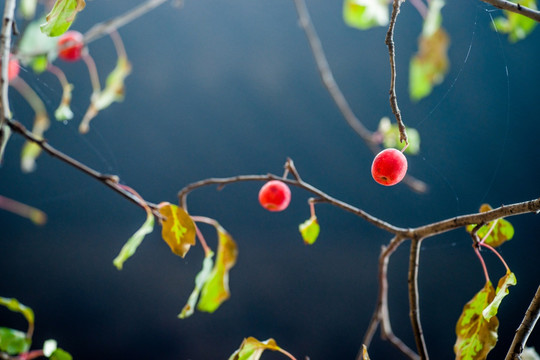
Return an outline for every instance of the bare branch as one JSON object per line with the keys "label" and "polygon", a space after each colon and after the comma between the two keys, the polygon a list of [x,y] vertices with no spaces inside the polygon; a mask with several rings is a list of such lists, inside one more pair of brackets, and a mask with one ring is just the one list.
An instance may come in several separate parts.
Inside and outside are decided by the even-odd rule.
{"label": "bare branch", "polygon": [[[290,185],[301,188],[317,196],[319,198],[313,202],[325,202],[352,213],[362,218],[377,227],[393,234],[399,234],[408,233],[408,229],[399,228],[377,218],[362,210],[347,203],[337,199],[329,195],[309,184],[301,180],[297,180],[288,179],[272,174],[266,174],[264,175],[242,175],[224,178],[210,178],[189,184],[179,191],[178,196],[180,205],[187,211],[187,195],[195,189],[211,185],[218,185],[219,189],[223,188],[226,185],[233,183],[249,181],[259,181],[280,180]],[[296,171],[297,179],[301,179]]]}
{"label": "bare branch", "polygon": [[87,44],[100,38],[127,24],[150,11],[168,0],[148,0],[142,4],[113,19],[95,25],[84,34],[84,43]]}
{"label": "bare branch", "polygon": [[[405,344],[393,333],[390,321],[388,305],[388,284],[387,273],[389,258],[398,247],[403,243],[405,239],[400,237],[394,237],[388,246],[383,246],[379,260],[378,278],[379,282],[379,288],[377,306],[363,340],[363,344],[367,346],[371,343],[372,338],[379,324],[381,324],[381,337],[389,341],[399,350],[410,359],[415,360],[419,360],[419,356]],[[357,360],[363,360],[361,348],[357,356]]]}
{"label": "bare branch", "polygon": [[376,154],[379,150],[377,145],[372,138],[372,134],[355,115],[352,110],[345,97],[341,91],[334,78],[315,28],[311,21],[309,13],[304,0],[294,0],[299,18],[299,22],[305,33],[314,57],[322,82],[328,91],[349,125],[367,144]]}
{"label": "bare branch", "polygon": [[537,199],[509,205],[504,205],[486,212],[479,213],[460,216],[434,223],[411,229],[409,234],[405,235],[408,237],[417,237],[424,238],[429,237],[472,224],[476,224],[487,223],[500,218],[527,213],[537,213],[540,209],[540,198]]}
{"label": "bare branch", "polygon": [[114,175],[103,174],[72,158],[48,144],[46,140],[38,138],[17,121],[8,119],[7,124],[13,132],[21,135],[29,141],[33,142],[39,145],[41,149],[50,155],[57,158],[76,169],[103,183],[127,199],[144,209],[147,207],[151,208],[153,213],[158,217],[161,218],[157,205],[140,199],[131,192],[125,189],[125,187],[119,184],[119,178]]}
{"label": "bare branch", "polygon": [[5,124],[7,120],[11,117],[11,113],[9,107],[8,93],[9,89],[8,76],[8,66],[11,49],[11,38],[13,27],[16,0],[6,0],[5,4],[0,37],[0,63],[5,65],[1,66],[0,83],[1,87],[0,98],[1,113],[0,118],[0,163],[2,159],[4,148],[10,136],[10,130]]}
{"label": "bare branch", "polygon": [[540,11],[526,7],[517,3],[509,1],[503,0],[480,0],[492,5],[495,7],[525,16],[540,23]]}
{"label": "bare branch", "polygon": [[400,133],[400,141],[408,145],[408,140],[404,123],[403,124],[401,113],[398,106],[395,88],[396,77],[395,54],[395,46],[393,38],[394,36],[394,30],[397,17],[400,11],[400,6],[404,0],[393,0],[392,14],[391,15],[389,28],[387,32],[385,42],[388,47],[390,60],[391,74],[391,82],[389,94],[390,94],[390,105],[396,118]]}
{"label": "bare branch", "polygon": [[517,330],[514,338],[510,348],[506,356],[505,360],[521,360],[521,356],[520,356],[524,349],[529,336],[535,326],[536,323],[540,317],[540,286],[539,286],[534,296],[518,329]]}
{"label": "bare branch", "polygon": [[418,271],[421,243],[423,238],[412,238],[411,243],[408,280],[409,288],[409,296],[410,318],[413,331],[418,352],[421,360],[428,360],[429,358],[423,334],[420,318],[419,300],[418,281]]}

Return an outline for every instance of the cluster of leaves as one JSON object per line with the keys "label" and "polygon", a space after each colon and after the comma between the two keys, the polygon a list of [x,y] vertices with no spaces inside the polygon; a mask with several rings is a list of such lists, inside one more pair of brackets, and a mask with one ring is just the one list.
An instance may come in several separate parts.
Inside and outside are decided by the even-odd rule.
{"label": "cluster of leaves", "polygon": [[38,357],[45,357],[51,360],[71,360],[72,356],[64,350],[57,347],[57,342],[51,339],[45,341],[41,350],[30,350],[32,343],[32,336],[34,325],[34,313],[32,309],[22,304],[17,300],[13,298],[8,298],[0,297],[0,305],[14,312],[22,314],[28,322],[28,330],[26,333],[19,330],[5,327],[0,327],[0,352],[1,358],[17,356],[21,359],[32,359]]}
{"label": "cluster of leaves", "polygon": [[[508,267],[506,273],[499,281],[495,290],[486,272],[486,282],[484,286],[464,307],[456,326],[456,332],[457,338],[454,348],[457,360],[465,359],[478,360],[486,359],[487,355],[494,347],[498,339],[498,330],[499,322],[496,316],[500,305],[503,299],[509,292],[509,286],[516,285],[517,281],[515,276]],[[513,226],[506,219],[499,219],[477,228],[477,225],[470,225],[465,228],[470,233],[475,233],[481,239],[477,245],[486,247],[495,252],[494,248],[499,246],[512,238],[514,234]],[[487,204],[483,204],[480,209],[480,213],[490,211],[491,207]],[[482,263],[485,268],[481,255],[479,255]]]}
{"label": "cluster of leaves", "polygon": [[[60,42],[61,36],[72,24],[78,12],[84,8],[85,4],[84,0],[57,0],[50,11],[46,16],[36,16],[36,1],[27,0],[21,7],[21,16],[29,22],[22,31],[22,36],[13,54],[21,65],[31,68],[37,75],[47,71],[57,76],[63,88],[62,98],[58,107],[53,114],[58,121],[64,122],[72,119],[74,115],[70,107],[73,85],[69,83],[63,71],[54,64],[58,58],[60,52],[65,46]],[[124,81],[131,71],[131,67],[118,34],[114,33],[112,35],[117,50],[118,58],[116,67],[107,77],[105,87],[101,88],[97,69],[86,45],[81,51],[82,59],[88,67],[93,89],[88,109],[82,119],[78,130],[82,133],[88,132],[90,120],[96,116],[98,112],[123,99],[124,95]],[[17,77],[10,83],[27,101],[35,113],[34,123],[31,131],[37,138],[42,138],[50,126],[49,116],[45,106],[37,93],[21,78]],[[36,159],[41,154],[41,149],[37,144],[27,141],[23,147],[21,158],[21,168],[26,172],[34,171]]]}
{"label": "cluster of leaves", "polygon": [[[421,0],[414,2],[423,19],[423,26],[418,42],[418,51],[410,61],[409,76],[409,93],[412,100],[418,101],[430,94],[435,86],[442,82],[449,69],[448,51],[450,42],[450,37],[442,26],[442,9],[445,4],[445,0],[435,0],[427,1],[427,5]],[[344,0],[343,15],[345,23],[352,27],[364,30],[379,26],[387,26],[389,22],[389,5],[393,0]],[[512,43],[525,38],[536,27],[537,23],[531,19],[512,12],[503,11],[503,16],[494,19],[494,26],[499,31],[508,34]],[[516,2],[536,10],[536,0],[521,0]]]}

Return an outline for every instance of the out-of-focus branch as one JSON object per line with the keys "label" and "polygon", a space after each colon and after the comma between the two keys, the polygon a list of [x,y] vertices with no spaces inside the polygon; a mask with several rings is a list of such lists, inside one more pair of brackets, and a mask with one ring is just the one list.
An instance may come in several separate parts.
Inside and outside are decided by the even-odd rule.
{"label": "out-of-focus branch", "polygon": [[525,16],[538,22],[540,22],[540,11],[523,6],[518,3],[513,2],[505,0],[480,0],[492,5],[495,7]]}
{"label": "out-of-focus branch", "polygon": [[[389,258],[399,246],[403,243],[405,239],[398,237],[394,237],[388,246],[383,246],[379,260],[378,279],[379,285],[377,305],[363,340],[363,343],[368,347],[380,323],[381,326],[381,337],[389,341],[406,356],[412,360],[420,360],[419,356],[398,338],[392,331],[388,306],[388,281],[387,274]],[[357,356],[357,360],[363,360],[363,352],[361,347]]]}
{"label": "out-of-focus branch", "polygon": [[168,0],[149,0],[117,17],[95,25],[84,34],[84,43],[87,44],[100,38],[129,23],[167,1]]}
{"label": "out-of-focus branch", "polygon": [[14,24],[15,0],[6,0],[4,10],[2,21],[2,27],[0,37],[0,61],[2,65],[0,75],[0,104],[1,108],[0,121],[0,163],[2,160],[3,152],[10,135],[10,130],[5,124],[7,120],[11,117],[10,107],[9,109],[8,91],[9,87],[8,78],[9,59],[11,51],[11,37]]}
{"label": "out-of-focus branch", "polygon": [[[354,113],[344,95],[335,80],[323,49],[320,39],[312,22],[304,0],[294,0],[298,15],[300,25],[305,33],[323,84],[336,104],[339,110],[348,124],[363,140],[374,154],[377,154],[381,149],[377,142],[373,139],[373,133],[367,129]],[[406,175],[403,182],[413,190],[419,193],[425,193],[428,188],[426,184],[410,175]]]}
{"label": "out-of-focus branch", "polygon": [[536,323],[540,317],[540,286],[539,286],[534,296],[518,329],[517,330],[514,338],[510,348],[506,356],[505,360],[521,360],[521,356],[520,356],[524,349],[529,336],[536,324]]}

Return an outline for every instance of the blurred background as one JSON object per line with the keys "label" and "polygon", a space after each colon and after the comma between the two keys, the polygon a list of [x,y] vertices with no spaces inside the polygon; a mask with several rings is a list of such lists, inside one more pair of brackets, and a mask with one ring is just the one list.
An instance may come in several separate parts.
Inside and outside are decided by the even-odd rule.
{"label": "blurred background", "polygon": [[[397,226],[412,227],[475,211],[484,203],[498,206],[540,197],[540,166],[538,96],[540,30],[514,45],[489,27],[499,12],[479,1],[455,0],[443,7],[443,25],[451,36],[449,75],[428,98],[414,104],[408,97],[408,69],[422,26],[418,12],[408,3],[403,4],[396,28],[398,102],[406,124],[419,130],[422,139],[420,155],[409,157],[409,173],[428,183],[430,191],[419,195],[402,184],[387,189],[371,179],[372,153],[346,123],[322,84],[292,1],[186,1],[181,9],[167,3],[119,30],[134,70],[126,80],[126,100],[105,110],[93,120],[89,134],[81,136],[76,129],[89,103],[91,89],[85,64],[56,61],[74,85],[74,119],[66,124],[54,121],[46,136],[52,145],[101,172],[119,175],[122,183],[135,188],[148,202],[175,201],[178,189],[203,178],[251,174],[282,173],[285,160],[291,156],[304,180],[324,191]],[[176,318],[192,290],[204,253],[198,245],[183,259],[176,257],[161,239],[158,225],[119,272],[111,261],[146,218],[144,212],[98,182],[43,154],[34,173],[22,174],[19,163],[23,139],[12,136],[0,174],[0,194],[45,210],[49,223],[40,227],[5,211],[0,212],[0,296],[17,298],[36,312],[34,349],[52,337],[76,359],[227,359],[246,337],[272,338],[299,359],[354,359],[376,304],[378,258],[380,249],[391,237],[356,217],[325,204],[316,208],[322,232],[314,246],[305,246],[296,227],[309,217],[308,193],[294,188],[291,206],[283,213],[268,213],[257,204],[258,183],[233,184],[218,192],[213,186],[195,191],[189,197],[190,214],[214,217],[232,234],[239,246],[239,260],[230,275],[231,298],[214,314],[198,313],[183,321]],[[392,116],[387,97],[390,77],[384,27],[360,32],[342,23],[342,1],[308,0],[307,4],[336,79],[358,117],[373,131],[382,116]],[[419,278],[421,314],[428,348],[433,359],[454,359],[455,325],[463,307],[484,285],[483,271],[471,247],[471,238],[463,229],[425,240],[421,253]],[[540,221],[532,214],[511,218],[516,237],[499,249],[519,281],[499,308],[500,340],[489,358],[502,359],[540,280],[538,268]],[[407,278],[408,244],[404,244],[390,259],[390,312],[394,333],[415,348],[408,315]],[[72,28],[84,32],[97,22],[117,16],[135,5],[132,0],[90,0]],[[20,74],[43,99],[52,115],[63,93],[51,74],[36,75],[24,68]],[[89,45],[103,81],[117,61],[112,41],[107,36]],[[10,91],[13,116],[30,127],[34,117],[22,97]],[[401,358],[400,353],[376,335],[369,352],[373,359]],[[27,329],[21,316],[0,308],[0,325]],[[492,253],[484,253],[493,282],[504,276],[504,268]],[[200,225],[210,245],[215,248],[216,240],[213,228]],[[539,330],[530,337],[529,344],[540,348]],[[284,355],[265,353],[263,359],[283,359]]]}

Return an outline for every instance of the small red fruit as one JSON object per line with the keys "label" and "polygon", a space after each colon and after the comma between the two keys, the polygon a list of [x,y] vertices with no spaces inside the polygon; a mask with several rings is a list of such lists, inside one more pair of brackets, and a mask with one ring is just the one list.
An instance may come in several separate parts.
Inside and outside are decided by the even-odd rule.
{"label": "small red fruit", "polygon": [[291,192],[288,186],[284,182],[277,180],[272,180],[263,185],[259,192],[259,201],[262,207],[270,211],[276,212],[285,210],[288,206],[290,202],[291,198]]}
{"label": "small red fruit", "polygon": [[400,182],[406,174],[408,166],[407,159],[401,151],[392,148],[390,149],[386,149],[377,154],[373,161],[371,170],[374,180],[380,184],[387,186],[391,186]]}
{"label": "small red fruit", "polygon": [[58,47],[58,57],[65,61],[72,62],[80,60],[82,51],[84,47],[83,36],[80,32],[71,30],[64,33],[60,38],[57,43]]}
{"label": "small red fruit", "polygon": [[10,59],[8,63],[8,81],[12,81],[14,79],[19,75],[20,69],[19,61],[15,58],[10,58]]}

